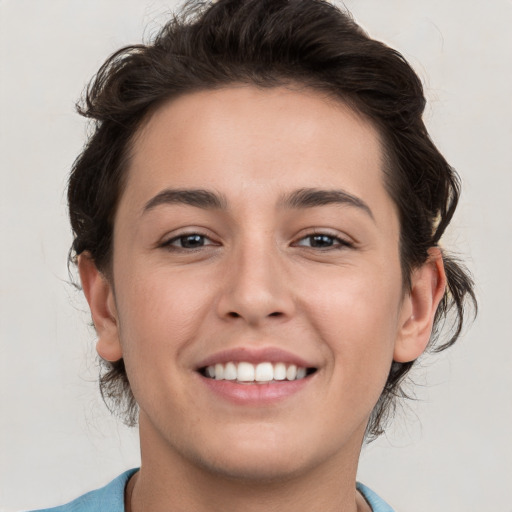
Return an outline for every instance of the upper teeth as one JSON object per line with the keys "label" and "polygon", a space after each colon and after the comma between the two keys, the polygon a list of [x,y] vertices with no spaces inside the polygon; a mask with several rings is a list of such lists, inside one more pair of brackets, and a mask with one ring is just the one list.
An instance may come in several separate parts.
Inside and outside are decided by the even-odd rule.
{"label": "upper teeth", "polygon": [[263,362],[256,365],[246,362],[241,362],[237,363],[231,362],[223,364],[215,364],[206,368],[206,375],[211,378],[218,380],[234,380],[242,382],[263,382],[289,380],[297,380],[306,377],[306,368],[302,367],[298,367],[294,364],[277,363]]}

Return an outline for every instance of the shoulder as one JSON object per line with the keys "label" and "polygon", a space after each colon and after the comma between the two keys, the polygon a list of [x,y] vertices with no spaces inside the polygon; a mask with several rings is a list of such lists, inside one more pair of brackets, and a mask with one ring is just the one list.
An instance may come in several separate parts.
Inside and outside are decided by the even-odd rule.
{"label": "shoulder", "polygon": [[374,492],[370,489],[364,485],[358,482],[357,485],[357,489],[359,490],[371,507],[373,512],[394,512],[392,508]]}
{"label": "shoulder", "polygon": [[138,469],[132,469],[122,474],[105,486],[101,488],[87,493],[67,504],[51,508],[42,509],[34,512],[124,512],[124,490],[128,480]]}

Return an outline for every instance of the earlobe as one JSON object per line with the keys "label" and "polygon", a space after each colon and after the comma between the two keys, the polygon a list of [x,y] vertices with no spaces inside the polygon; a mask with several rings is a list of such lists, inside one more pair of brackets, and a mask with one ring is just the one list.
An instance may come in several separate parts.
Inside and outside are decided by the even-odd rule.
{"label": "earlobe", "polygon": [[98,269],[94,261],[89,253],[82,253],[78,258],[78,267],[83,290],[89,306],[96,331],[98,336],[97,347],[97,351],[101,358],[111,362],[116,361],[122,358],[122,350],[119,338],[118,320],[117,315],[112,287],[107,278]]}
{"label": "earlobe", "polygon": [[429,250],[429,257],[423,265],[413,271],[411,278],[411,290],[403,301],[401,317],[399,323],[399,330],[394,351],[394,362],[408,362],[417,359],[425,350],[430,339],[436,310],[444,294],[446,286],[446,279],[441,249],[434,247]]}

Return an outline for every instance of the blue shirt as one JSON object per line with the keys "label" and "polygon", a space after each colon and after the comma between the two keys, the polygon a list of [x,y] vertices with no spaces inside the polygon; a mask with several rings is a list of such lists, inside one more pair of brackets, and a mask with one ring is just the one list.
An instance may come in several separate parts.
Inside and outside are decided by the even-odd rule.
{"label": "blue shirt", "polygon": [[[43,509],[36,512],[124,512],[124,492],[126,484],[131,476],[138,470],[132,469],[122,474],[107,485],[101,488],[83,495],[68,504],[52,508]],[[390,506],[385,503],[380,497],[364,485],[357,483],[357,488],[363,495],[372,508],[372,512],[393,512]]]}

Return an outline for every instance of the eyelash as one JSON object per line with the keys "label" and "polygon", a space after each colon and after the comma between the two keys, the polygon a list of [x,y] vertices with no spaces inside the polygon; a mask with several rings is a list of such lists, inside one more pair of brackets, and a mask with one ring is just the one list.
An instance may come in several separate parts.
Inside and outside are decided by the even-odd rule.
{"label": "eyelash", "polygon": [[[204,234],[199,232],[190,232],[181,234],[163,242],[160,247],[170,250],[191,252],[189,251],[199,250],[206,246],[219,245],[219,244],[212,241],[211,238]],[[186,247],[174,245],[172,245],[176,242],[180,241],[183,243],[184,240],[188,238],[189,239],[194,237],[197,238],[201,237],[202,241],[208,240],[213,243],[203,244],[197,247]]]}
{"label": "eyelash", "polygon": [[[299,246],[306,247],[310,249],[315,249],[323,251],[344,249],[351,248],[355,245],[347,240],[335,235],[323,232],[314,232],[301,237],[298,241],[293,244]],[[321,247],[305,246],[299,242],[310,239],[310,243],[315,238],[323,239],[324,241],[328,238],[331,242],[331,245]]]}
{"label": "eyelash", "polygon": [[[323,232],[313,232],[302,237],[292,244],[294,246],[305,247],[309,249],[316,249],[321,251],[338,250],[353,247],[353,243],[335,235]],[[164,248],[168,250],[189,252],[199,250],[205,247],[220,245],[204,234],[199,232],[182,233],[162,243],[160,247]],[[200,237],[202,244],[196,247],[184,247],[183,242],[187,239],[194,238],[197,240]],[[319,246],[307,245],[300,243],[309,239],[311,244],[316,237],[318,243],[327,242],[329,245]],[[181,246],[173,245],[177,242],[181,242]],[[205,243],[206,240],[212,243]]]}

